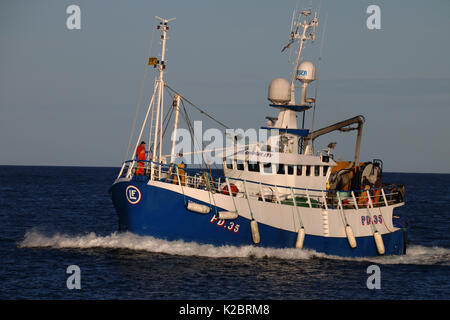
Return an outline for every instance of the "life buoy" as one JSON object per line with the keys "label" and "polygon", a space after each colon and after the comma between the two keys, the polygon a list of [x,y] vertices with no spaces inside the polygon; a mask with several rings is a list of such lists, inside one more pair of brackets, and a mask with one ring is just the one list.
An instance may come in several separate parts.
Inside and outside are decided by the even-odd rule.
{"label": "life buoy", "polygon": [[346,199],[342,201],[342,204],[344,208],[347,207],[349,207],[351,205],[351,201],[348,199]]}
{"label": "life buoy", "polygon": [[[220,191],[222,194],[229,195],[230,193],[228,189],[228,185],[225,183],[221,185],[220,190]],[[239,190],[235,184],[230,183],[230,187],[232,196],[236,196]]]}

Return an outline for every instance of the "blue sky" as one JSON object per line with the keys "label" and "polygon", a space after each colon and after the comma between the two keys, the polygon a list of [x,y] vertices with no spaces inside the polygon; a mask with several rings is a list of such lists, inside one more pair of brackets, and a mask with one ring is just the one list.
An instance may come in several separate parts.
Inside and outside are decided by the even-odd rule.
{"label": "blue sky", "polygon": [[[288,77],[292,67],[281,48],[287,43],[292,11],[298,1],[235,0],[221,1],[110,1],[2,0],[0,7],[0,165],[40,165],[119,166],[124,159],[138,99],[156,16],[178,19],[171,24],[167,55],[167,82],[191,100],[228,125],[237,128],[257,128],[265,125],[265,116],[277,114],[268,106],[267,89],[272,78]],[[328,15],[321,67],[315,129],[360,114],[366,117],[361,150],[361,160],[382,159],[386,171],[450,173],[450,58],[450,2],[446,0],[420,1],[339,1],[323,0],[318,34],[320,38],[324,17]],[[354,133],[346,134],[338,133],[319,138],[317,147],[336,141],[335,155],[351,160],[355,139]],[[67,30],[66,25],[66,8],[73,3],[81,7],[81,30]],[[368,30],[366,26],[366,8],[373,3],[381,8],[381,30]],[[155,74],[151,68],[146,81],[141,111],[150,98],[152,80]],[[320,39],[304,49],[306,58],[316,61],[320,45]],[[159,52],[159,41],[153,41],[152,56]],[[299,1],[300,6],[308,6],[311,1]],[[204,119],[194,112],[192,119]],[[313,94],[313,82],[308,95]],[[311,2],[318,7],[319,0]],[[311,121],[308,113],[306,123]]]}

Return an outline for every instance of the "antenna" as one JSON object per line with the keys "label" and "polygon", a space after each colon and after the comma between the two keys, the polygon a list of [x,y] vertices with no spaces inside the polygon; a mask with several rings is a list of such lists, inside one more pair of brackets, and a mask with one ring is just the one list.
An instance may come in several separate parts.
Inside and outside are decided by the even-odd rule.
{"label": "antenna", "polygon": [[317,13],[315,13],[313,18],[311,18],[311,9],[306,10],[301,10],[300,12],[294,11],[293,21],[291,25],[291,30],[290,36],[290,40],[288,44],[284,47],[282,51],[291,46],[291,44],[298,40],[299,42],[299,47],[297,52],[297,56],[294,65],[294,69],[292,73],[291,84],[291,100],[288,104],[295,105],[295,81],[301,55],[302,50],[306,40],[314,41],[315,37],[315,29],[318,24],[318,20]]}
{"label": "antenna", "polygon": [[165,23],[176,20],[175,16],[174,18],[166,19],[164,19],[158,16],[155,16],[155,18],[160,20],[164,23],[165,21]]}
{"label": "antenna", "polygon": [[296,11],[298,9],[293,10],[293,11],[291,23],[290,30],[290,38],[292,38],[292,33],[294,22]]}
{"label": "antenna", "polygon": [[314,131],[314,124],[316,107],[319,79],[320,69],[320,65],[322,58],[323,45],[324,43],[325,33],[327,25],[328,13],[326,15],[324,24],[322,32],[320,49],[319,54],[318,60],[317,77],[316,81],[317,80],[315,88],[315,93],[313,109],[312,122],[311,131]]}
{"label": "antenna", "polygon": [[290,49],[289,52],[289,56],[288,60],[290,63],[291,51],[291,44],[294,43],[295,39],[294,38],[294,34],[297,33],[298,29],[298,26],[295,31],[296,32],[293,32],[295,16],[296,16],[297,9],[296,8],[293,12],[292,18],[289,35],[289,41],[287,45],[282,48],[281,52],[285,51],[288,47]]}
{"label": "antenna", "polygon": [[315,17],[311,20],[315,22],[313,26],[313,32],[310,34],[312,42],[314,43],[315,39],[315,35],[317,24],[318,26],[317,20],[318,22],[318,16],[317,12],[315,12],[314,16]]}
{"label": "antenna", "polygon": [[[291,60],[291,57],[292,51],[291,47],[290,47],[293,42],[292,35],[293,35],[293,31],[294,21],[297,9],[297,7],[293,12],[292,17],[290,29],[289,36],[290,40],[287,46],[286,46],[282,49],[282,53],[288,46],[289,48],[289,54],[288,61],[290,64]],[[298,5],[298,0],[297,3]]]}

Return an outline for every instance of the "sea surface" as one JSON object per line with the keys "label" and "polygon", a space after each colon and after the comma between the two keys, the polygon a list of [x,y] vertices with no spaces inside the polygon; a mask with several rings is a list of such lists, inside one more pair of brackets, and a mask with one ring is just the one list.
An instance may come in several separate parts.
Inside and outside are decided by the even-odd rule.
{"label": "sea surface", "polygon": [[[0,166],[0,299],[134,299],[194,300],[201,299],[256,299],[260,300],[343,299],[433,300],[450,299],[450,174],[384,173],[384,181],[406,184],[406,205],[395,212],[409,221],[409,241],[406,255],[369,258],[339,258],[310,251],[291,249],[265,249],[252,246],[242,247],[216,247],[178,241],[174,242],[117,232],[118,221],[108,190],[118,173],[118,168],[66,167]],[[372,273],[367,270],[373,264],[380,268],[380,289],[368,289],[367,282]],[[67,267],[77,265],[80,271],[80,289],[68,289],[68,280],[73,274]]]}

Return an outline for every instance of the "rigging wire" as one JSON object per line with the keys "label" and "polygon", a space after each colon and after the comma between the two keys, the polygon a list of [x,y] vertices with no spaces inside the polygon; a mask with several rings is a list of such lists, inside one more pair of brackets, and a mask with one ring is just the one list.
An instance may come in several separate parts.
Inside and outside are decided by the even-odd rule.
{"label": "rigging wire", "polygon": [[184,100],[198,110],[198,111],[206,116],[223,127],[227,129],[230,129],[230,127],[229,127],[213,117],[200,108],[190,101],[184,97],[184,96],[173,89],[165,83],[164,84],[165,88],[166,87],[174,93],[178,95],[184,99],[182,100]]}
{"label": "rigging wire", "polygon": [[[145,82],[147,75],[148,66],[149,65],[145,64],[144,75],[144,77],[142,81],[138,100],[135,114],[132,126],[130,133],[129,140],[125,157],[125,161],[126,159],[127,161],[130,150],[130,148],[136,125],[137,119],[141,104]],[[155,28],[153,28],[151,39],[149,46],[148,53],[148,57],[150,57],[153,42],[154,38]],[[154,21],[155,23],[156,19],[155,17]]]}
{"label": "rigging wire", "polygon": [[[162,138],[164,138],[165,134],[170,123],[171,118],[172,118],[174,108],[172,108],[166,115],[163,121],[163,126],[165,123],[165,126],[162,133]],[[158,141],[157,148],[158,149],[161,143],[161,141]]]}
{"label": "rigging wire", "polygon": [[[197,147],[201,150],[204,150],[203,140],[200,144],[199,141],[198,142],[194,133],[194,128],[193,128],[183,101],[184,99],[181,100],[182,103],[183,111],[182,115],[185,120],[186,124],[187,123],[191,137],[193,137],[194,148],[195,150],[195,143],[197,143]],[[207,167],[210,169],[206,161],[205,162],[203,151],[201,157],[202,162],[202,166],[204,162],[206,166]]]}
{"label": "rigging wire", "polygon": [[[204,145],[203,141],[198,142],[194,134],[194,130],[191,122],[189,118],[188,113],[185,107],[184,102],[185,101],[196,109],[202,114],[203,114],[218,124],[227,129],[231,129],[228,126],[216,119],[212,116],[196,105],[187,99],[181,94],[175,90],[165,83],[164,86],[169,90],[174,93],[178,95],[182,98],[181,101],[183,109],[181,113],[188,127],[190,133],[193,139],[195,149],[195,142],[200,149],[200,150],[204,150]],[[209,170],[211,170],[211,167],[204,157],[206,156],[202,153],[202,164],[204,163]],[[214,162],[214,167],[217,168],[217,166]]]}
{"label": "rigging wire", "polygon": [[[202,163],[204,162],[206,167],[209,169],[209,170],[211,174],[211,167],[208,161],[208,157],[207,154],[211,152],[204,152],[205,150],[205,146],[203,140],[201,140],[201,147],[200,144],[194,135],[194,131],[188,115],[188,113],[184,105],[183,99],[181,100],[182,102],[184,111],[186,115],[187,121],[188,121],[192,132],[191,135],[192,136],[194,137],[194,144],[196,141],[198,146],[202,151]],[[212,163],[216,170],[218,168],[216,164],[216,163]],[[194,148],[195,150],[195,145]],[[205,158],[206,156],[206,160]]]}

